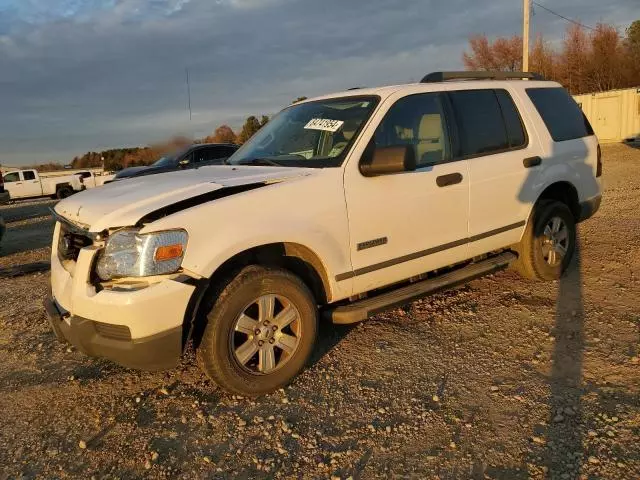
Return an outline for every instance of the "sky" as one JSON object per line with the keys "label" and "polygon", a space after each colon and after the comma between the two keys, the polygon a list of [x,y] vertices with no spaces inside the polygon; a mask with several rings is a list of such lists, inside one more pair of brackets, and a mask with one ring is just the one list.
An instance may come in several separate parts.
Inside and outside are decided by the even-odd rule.
{"label": "sky", "polygon": [[[462,69],[461,57],[470,34],[484,33],[491,37],[521,33],[522,2],[518,0],[59,0],[0,0],[0,165],[15,165],[51,162],[68,163],[75,155],[111,148],[146,145],[179,134],[202,138],[224,122],[238,129],[248,115],[272,115],[299,96],[313,96],[358,86],[373,86],[417,81],[430,71]],[[591,26],[603,21],[623,29],[640,16],[637,0],[538,0],[555,11]],[[531,36],[541,32],[549,41],[560,41],[567,22],[534,7]],[[188,116],[185,71],[190,73],[192,120]]]}

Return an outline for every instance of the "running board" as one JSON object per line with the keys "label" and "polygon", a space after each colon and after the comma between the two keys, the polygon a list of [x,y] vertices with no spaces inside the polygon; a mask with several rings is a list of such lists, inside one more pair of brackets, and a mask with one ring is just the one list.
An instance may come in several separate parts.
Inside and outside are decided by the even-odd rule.
{"label": "running board", "polygon": [[388,309],[400,306],[436,292],[464,284],[470,281],[506,268],[511,262],[517,259],[517,254],[506,252],[498,255],[430,279],[411,284],[392,291],[334,308],[326,312],[334,324],[350,324],[362,321],[373,315]]}

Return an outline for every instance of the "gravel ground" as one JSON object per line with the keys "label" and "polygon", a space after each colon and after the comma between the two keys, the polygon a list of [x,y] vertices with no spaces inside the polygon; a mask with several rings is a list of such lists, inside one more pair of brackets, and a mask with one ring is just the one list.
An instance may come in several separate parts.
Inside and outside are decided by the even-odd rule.
{"label": "gravel ground", "polygon": [[[320,478],[479,478],[640,479],[640,211],[640,151],[620,145],[604,148],[606,189],[603,206],[595,217],[580,225],[580,253],[571,271],[557,283],[541,283],[524,280],[507,271],[373,318],[353,328],[322,325],[319,346],[311,365],[289,388],[253,401],[224,394],[199,372],[189,354],[181,367],[164,373],[137,372],[87,357],[57,342],[48,327],[40,301],[48,292],[48,247],[0,255],[0,272],[13,272],[0,282],[0,478]],[[21,266],[41,264],[45,268],[20,270]],[[50,231],[50,221],[32,223]]]}

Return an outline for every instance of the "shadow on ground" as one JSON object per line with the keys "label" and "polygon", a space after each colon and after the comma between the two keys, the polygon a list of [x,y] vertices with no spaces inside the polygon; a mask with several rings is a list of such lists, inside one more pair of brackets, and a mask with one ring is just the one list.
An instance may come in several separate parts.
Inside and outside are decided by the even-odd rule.
{"label": "shadow on ground", "polygon": [[[584,329],[585,319],[582,286],[580,242],[576,240],[576,250],[571,267],[559,281],[554,333],[555,339],[550,382],[550,397],[549,401],[550,413],[545,459],[549,478],[559,478],[566,469],[562,464],[573,466],[575,473],[579,472],[584,459],[582,423],[582,376],[585,339]],[[562,444],[564,448],[558,448]]]}

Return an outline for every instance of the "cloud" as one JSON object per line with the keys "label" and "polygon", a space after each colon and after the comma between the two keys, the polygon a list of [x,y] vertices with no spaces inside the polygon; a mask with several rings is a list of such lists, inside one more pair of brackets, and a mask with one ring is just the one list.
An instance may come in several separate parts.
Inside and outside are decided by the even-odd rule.
{"label": "cloud", "polygon": [[[492,2],[400,0],[214,0],[0,0],[0,162],[9,164],[51,160],[64,162],[88,150],[150,143],[177,133],[204,136],[223,122],[238,128],[248,114],[274,113],[300,95],[312,96],[359,85],[371,86],[417,80],[429,71],[461,68],[460,56],[470,33],[483,32],[493,35],[519,34],[521,5],[507,0]],[[597,0],[566,0],[552,8],[569,15],[579,10],[581,22],[627,23],[636,11],[636,0],[620,0],[605,5]],[[548,38],[559,37],[566,25],[560,20],[538,11],[532,22],[534,31],[542,31]],[[185,74],[187,66],[190,72],[193,120],[189,123]]]}

